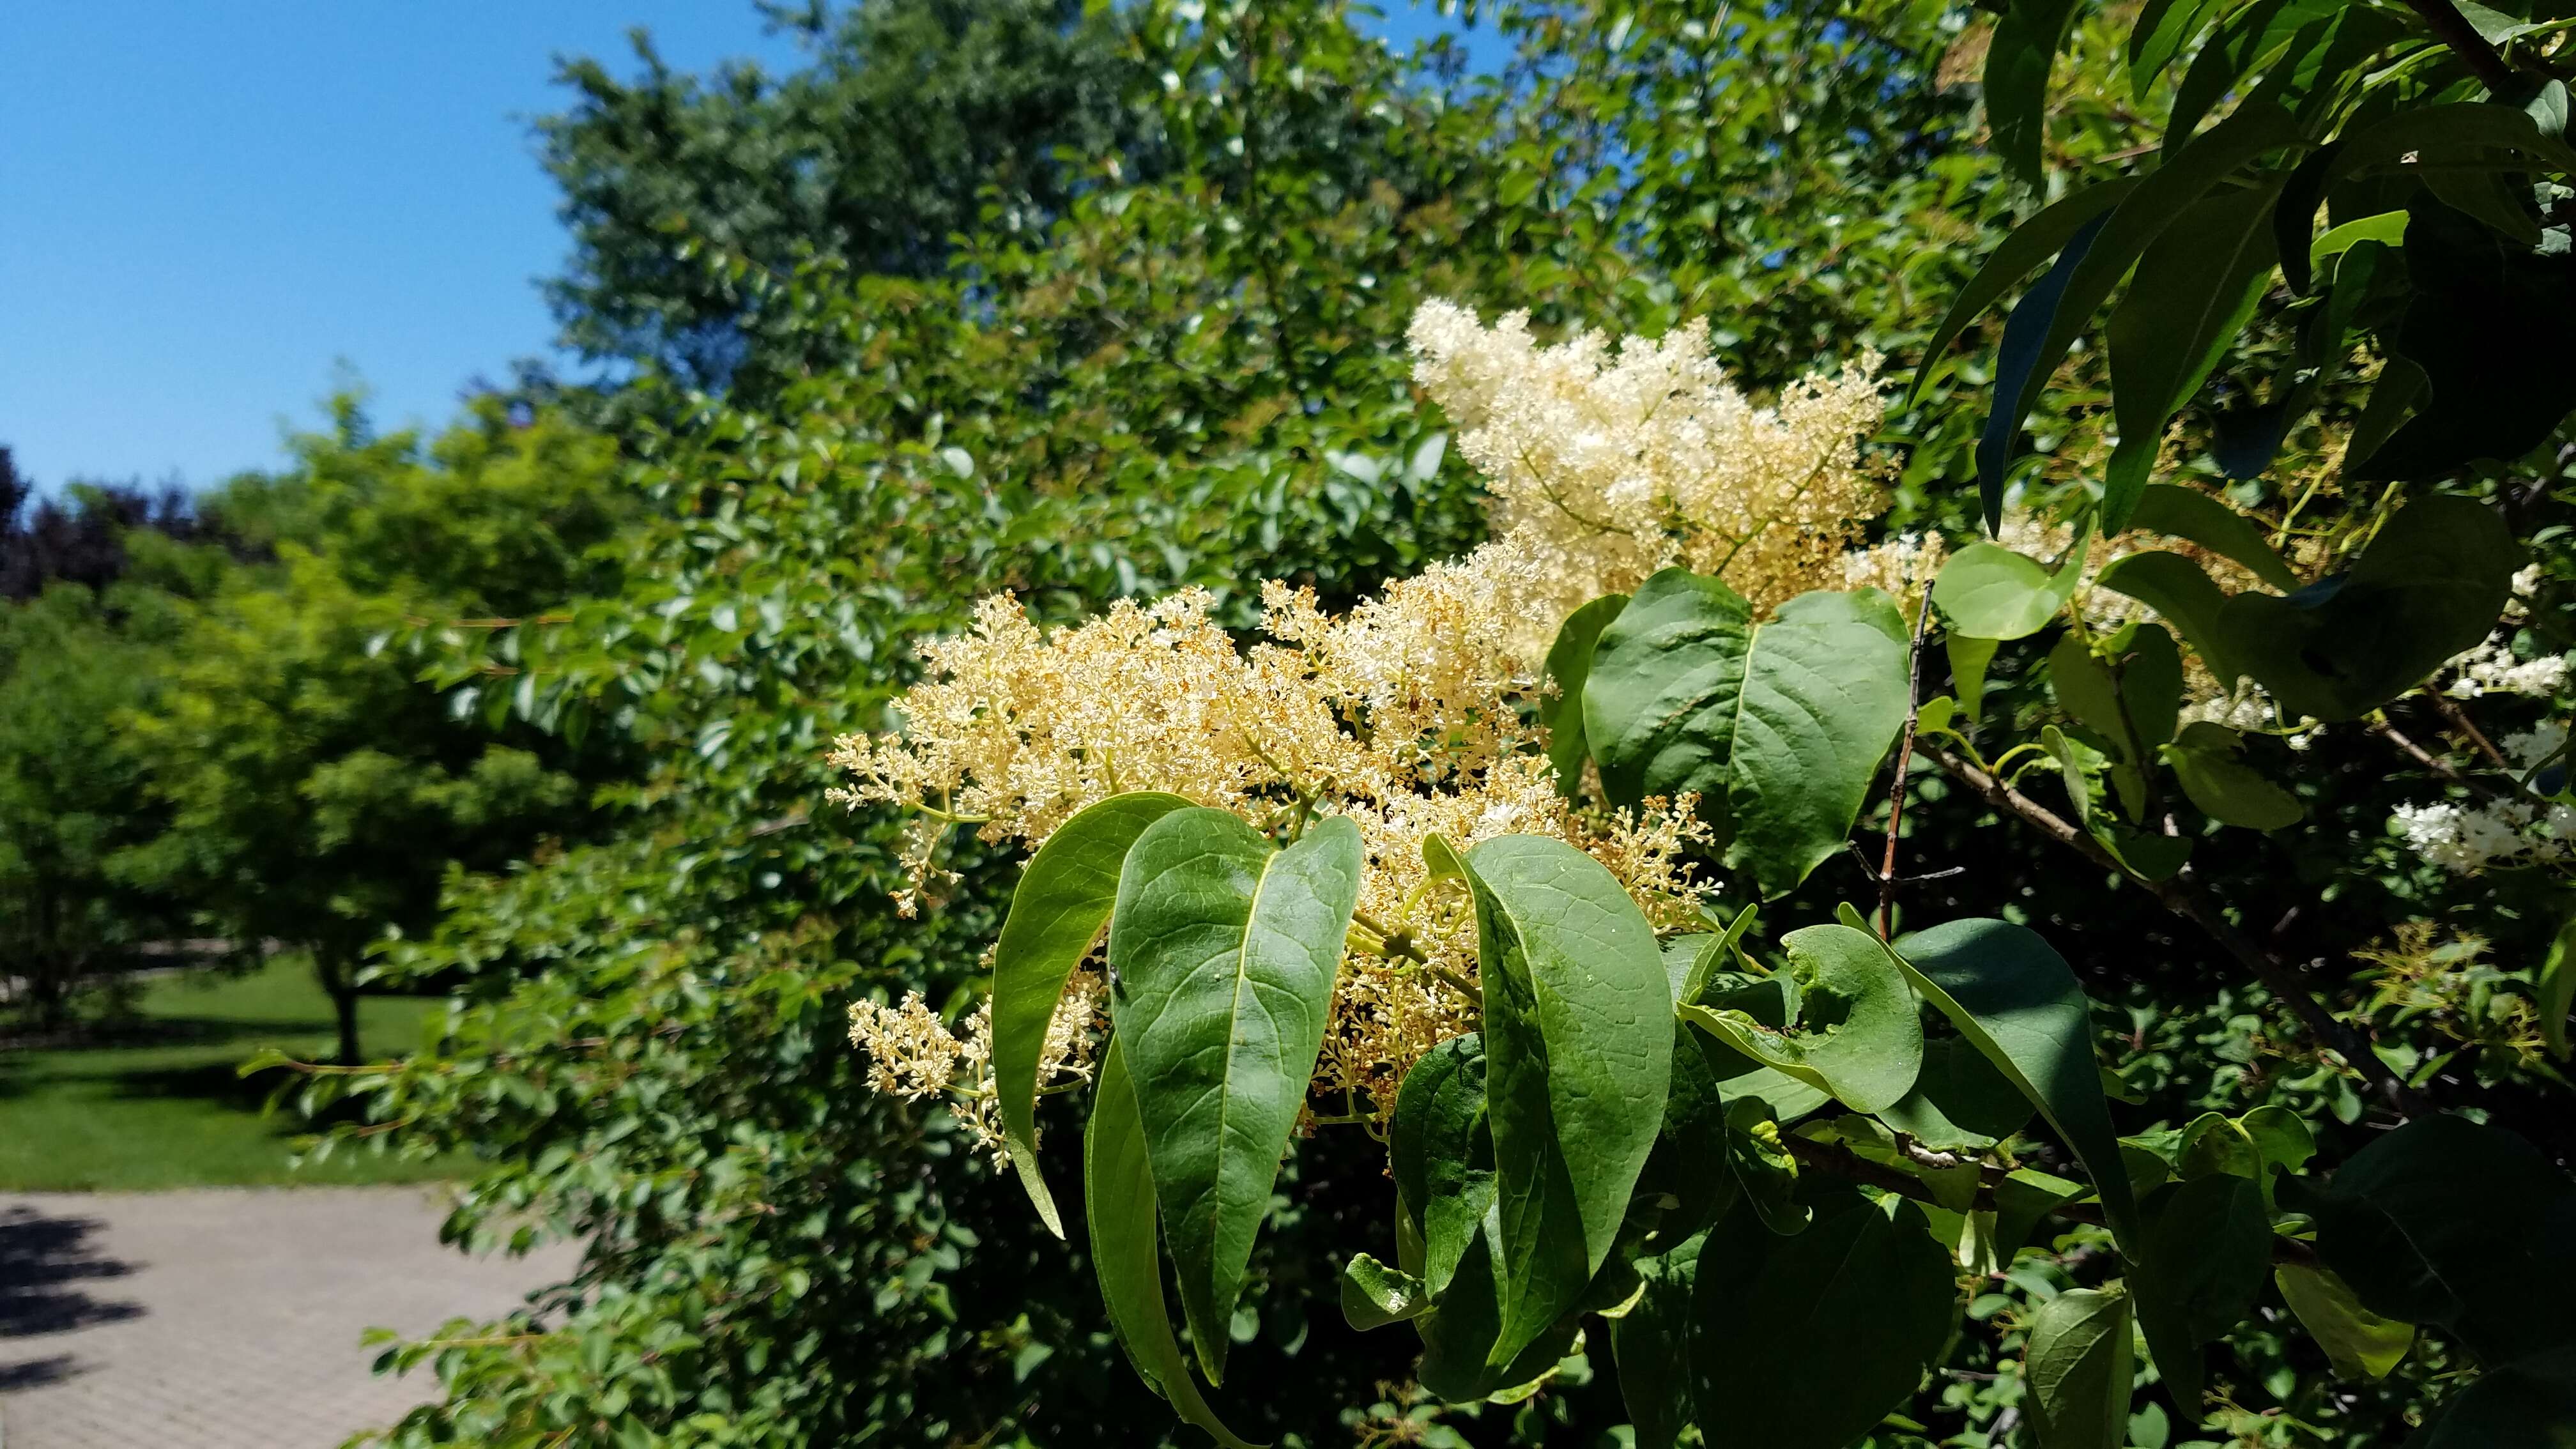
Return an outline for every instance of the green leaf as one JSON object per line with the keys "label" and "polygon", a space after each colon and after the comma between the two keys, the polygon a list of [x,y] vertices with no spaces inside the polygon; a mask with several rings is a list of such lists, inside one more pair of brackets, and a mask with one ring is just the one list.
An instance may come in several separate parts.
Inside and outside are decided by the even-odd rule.
{"label": "green leaf", "polygon": [[2279,248],[2285,277],[2295,292],[2304,293],[2310,288],[2309,241],[2320,204],[2337,186],[2366,169],[2387,166],[2413,154],[2422,161],[2469,159],[2491,154],[2529,158],[2535,169],[2576,170],[2576,152],[2542,133],[2533,117],[2517,107],[2495,103],[2465,102],[2404,108],[2318,149],[2294,169],[2275,210],[2281,229]]}
{"label": "green leaf", "polygon": [[2113,535],[2128,527],[2162,443],[2165,423],[2199,390],[2245,325],[2268,283],[2276,256],[2271,210],[2281,182],[2277,179],[2248,188],[2219,192],[2190,206],[2144,253],[2128,291],[2106,325],[2119,442],[2107,466],[2100,509],[2103,532]]}
{"label": "green leaf", "polygon": [[1365,854],[1356,827],[1344,816],[1325,819],[1282,851],[1226,810],[1195,807],[1171,812],[1145,828],[1126,857],[1109,937],[1113,1017],[1134,1081],[1184,1311],[1201,1364],[1212,1382],[1221,1382],[1228,1322],[1319,1052],[1349,920],[1357,902]]}
{"label": "green leaf", "polygon": [[1425,1254],[1421,1274],[1434,1298],[1445,1290],[1491,1211],[1495,1193],[1493,1147],[1487,1118],[1486,1067],[1481,1035],[1468,1033],[1440,1042],[1415,1063],[1402,1080],[1391,1130],[1390,1162],[1403,1210],[1413,1219]]}
{"label": "green leaf", "polygon": [[2128,1294],[2115,1288],[2107,1290],[2072,1289],[2040,1306],[2031,1321],[2025,1373],[2041,1449],[2122,1449],[2127,1437],[2134,1367]]}
{"label": "green leaf", "polygon": [[2489,1366],[2576,1341],[2576,1302],[2564,1289],[2576,1276],[2576,1245],[2567,1228],[2576,1221],[2576,1186],[2526,1141],[2510,1132],[2452,1116],[2421,1117],[2371,1142],[2342,1166],[2322,1191],[2298,1179],[2282,1183],[2283,1204],[2315,1218],[2318,1254],[2372,1312],[2396,1320],[2444,1327]]}
{"label": "green leaf", "polygon": [[1611,1252],[1635,1182],[1653,1146],[1671,1080],[1672,1000],[1651,927],[1608,868],[1558,839],[1533,836],[1501,836],[1476,845],[1465,860],[1478,922],[1488,1097],[1497,1173],[1503,1325],[1488,1362],[1504,1364],[1533,1344],[1574,1303]]}
{"label": "green leaf", "polygon": [[2027,184],[2037,186],[2042,178],[2047,89],[2055,55],[2064,45],[2077,9],[2072,0],[2008,0],[1991,33],[1981,88],[1991,137],[1990,148],[2004,163],[2007,170]]}
{"label": "green leaf", "polygon": [[[1691,1028],[1687,1035],[1707,1064],[1720,1099],[1730,1103],[1745,1097],[1759,1097],[1783,1120],[1793,1120],[1831,1101],[1831,1093],[1820,1084],[1795,1079],[1741,1053],[1691,1022],[1686,1011],[1680,1023]],[[1693,1005],[1721,1012],[1740,1012],[1775,1031],[1785,1031],[1797,1016],[1796,982],[1785,974],[1713,983]]]}
{"label": "green leaf", "polygon": [[1913,1091],[1879,1115],[1888,1125],[1911,1135],[1926,1147],[1941,1151],[1979,1151],[2018,1133],[2032,1118],[2034,1107],[1971,1042],[1958,1036],[1925,1041],[1922,1065]]}
{"label": "green leaf", "polygon": [[1999,647],[1999,641],[1948,632],[1944,642],[1959,705],[1959,728],[1972,730],[1981,716],[1986,671]]}
{"label": "green leaf", "polygon": [[2296,797],[2234,758],[2242,743],[2235,731],[2201,720],[2184,730],[2181,737],[2162,754],[2193,805],[2223,823],[2264,831],[2284,828],[2304,817],[2304,809]]}
{"label": "green leaf", "polygon": [[2350,1287],[2331,1271],[2287,1264],[2274,1269],[2274,1280],[2289,1308],[2327,1355],[2337,1375],[2350,1379],[2382,1379],[2402,1361],[2414,1342],[2415,1331],[2412,1325],[2378,1316],[2362,1306]]}
{"label": "green leaf", "polygon": [[2576,1349],[2561,1348],[2489,1370],[2428,1417],[2422,1429],[2407,1440],[2404,1449],[2561,1449],[2576,1441]]}
{"label": "green leaf", "polygon": [[2131,1280],[2139,1314],[2159,1369],[2187,1419],[2199,1411],[2202,1384],[2201,1346],[2222,1336],[2244,1318],[2260,1290],[2269,1261],[2272,1230],[2262,1194],[2253,1180],[2220,1172],[2159,1190],[2143,1256],[2132,1263]]}
{"label": "green leaf", "polygon": [[1346,1263],[1341,1282],[1341,1303],[1346,1319],[1354,1329],[1365,1331],[1418,1317],[1431,1307],[1431,1298],[1423,1279],[1382,1263],[1367,1253],[1356,1254]]}
{"label": "green leaf", "polygon": [[1424,1388],[1443,1400],[1460,1403],[1511,1394],[1548,1376],[1571,1348],[1580,1326],[1576,1315],[1568,1313],[1505,1366],[1498,1368],[1488,1361],[1502,1322],[1495,1265],[1500,1237],[1499,1208],[1490,1209],[1460,1259],[1456,1273],[1432,1310],[1412,1320],[1425,1348],[1415,1375]]}
{"label": "green leaf", "polygon": [[2563,1061],[2570,1057],[2570,1044],[2567,1026],[2571,1010],[2576,1010],[2576,916],[2572,916],[2557,930],[2538,977],[2537,1001],[2541,1027],[2549,1047]]}
{"label": "green leaf", "polygon": [[1812,1208],[1799,1197],[1799,1165],[1786,1146],[1773,1105],[1761,1096],[1745,1095],[1727,1100],[1725,1115],[1727,1163],[1740,1188],[1737,1197],[1769,1231],[1783,1236],[1802,1233],[1812,1220]]}
{"label": "green leaf", "polygon": [[1788,971],[1798,985],[1798,1030],[1776,1035],[1740,1011],[1710,1011],[1702,1006],[1684,1006],[1681,1015],[1763,1065],[1825,1089],[1853,1111],[1885,1111],[1912,1090],[1925,1051],[1921,1017],[1905,978],[1875,937],[1846,926],[1809,926],[1779,939],[1788,951]]}
{"label": "green leaf", "polygon": [[2088,1003],[2070,968],[2037,934],[2001,920],[1970,918],[1900,937],[1891,950],[1913,985],[2033,1103],[2092,1178],[2121,1249],[2134,1259],[2139,1243],[2139,1225],[2093,1051]]}
{"label": "green leaf", "polygon": [[2189,540],[2250,569],[2268,585],[2285,593],[2301,587],[2299,579],[2250,519],[2205,491],[2180,485],[2159,483],[2145,487],[2130,521],[2130,528]]}
{"label": "green leaf", "polygon": [[2088,186],[2043,209],[2013,231],[1983,263],[1932,332],[1902,405],[1909,408],[1919,401],[1942,354],[1975,317],[1995,302],[2013,283],[2062,250],[2089,224],[2111,209],[2137,185],[2137,178],[2124,177]]}
{"label": "green leaf", "polygon": [[1646,795],[1700,794],[1704,812],[1729,840],[1728,862],[1750,871],[1765,895],[1783,893],[1843,847],[1908,706],[1907,633],[1891,600],[1877,592],[1804,594],[1782,605],[1772,620],[1756,625],[1749,605],[1720,581],[1671,568],[1651,577],[1598,641],[1584,699],[1585,729],[1612,802],[1630,806]]}
{"label": "green leaf", "polygon": [[1177,795],[1134,791],[1085,808],[1057,829],[1029,862],[1017,886],[995,950],[991,1008],[991,1059],[998,1110],[1013,1166],[1047,1228],[1061,1239],[1063,1230],[1039,1162],[1034,1106],[1045,1040],[1068,979],[1095,942],[1115,903],[1122,862],[1137,836],[1155,820],[1190,803]]}
{"label": "green leaf", "polygon": [[1670,1449],[1699,1417],[1692,1394],[1689,1343],[1697,1260],[1707,1238],[1704,1233],[1686,1238],[1661,1255],[1639,1259],[1637,1266],[1646,1286],[1632,1311],[1610,1323],[1611,1348],[1623,1399],[1634,1426],[1634,1449]]}
{"label": "green leaf", "polygon": [[2202,27],[2221,0],[2150,0],[2134,21],[2127,44],[2132,94],[2148,95],[2159,77]]}
{"label": "green leaf", "polygon": [[2576,328],[2576,254],[2536,251],[2428,197],[2414,203],[2404,251],[2413,292],[2394,338],[2395,350],[2425,373],[2430,395],[2413,417],[2375,451],[2351,466],[2357,479],[2436,479],[2481,458],[2509,462],[2547,441],[2576,403],[2576,369],[2529,365],[2529,360]]}
{"label": "green leaf", "polygon": [[2385,523],[2352,570],[2284,597],[2249,593],[2229,598],[2216,622],[2227,655],[2254,676],[2290,715],[2337,721],[2357,718],[2425,680],[2448,659],[2485,639],[2510,597],[2510,579],[2528,557],[2494,510],[2469,499],[2436,495],[2411,502]]}
{"label": "green leaf", "polygon": [[1238,1438],[1214,1413],[1199,1392],[1172,1330],[1157,1250],[1156,1194],[1136,1095],[1117,1039],[1113,1037],[1099,1065],[1094,1108],[1085,1139],[1084,1192],[1092,1258],[1115,1334],[1140,1376],[1188,1421],[1206,1430],[1229,1449],[1263,1449]]}
{"label": "green leaf", "polygon": [[1556,689],[1542,694],[1538,710],[1540,723],[1548,738],[1547,755],[1554,767],[1560,790],[1571,799],[1579,786],[1582,764],[1587,754],[1582,701],[1596,643],[1603,629],[1628,605],[1628,595],[1612,594],[1584,604],[1565,620],[1544,664],[1547,678]]}
{"label": "green leaf", "polygon": [[2303,0],[2258,0],[2224,17],[2214,32],[2202,43],[2177,86],[2164,132],[2164,154],[2168,159],[2191,140],[2201,120],[2248,75],[2257,72],[2263,60],[2327,12],[2326,7]]}
{"label": "green leaf", "polygon": [[2402,245],[2409,215],[2403,210],[2392,210],[2359,218],[2334,226],[2311,242],[2308,255],[2310,270],[2329,259],[2349,251],[2363,242],[2373,242],[2392,247]]}
{"label": "green leaf", "polygon": [[1996,1218],[1993,1242],[1998,1260],[2007,1263],[2027,1243],[2039,1223],[2061,1205],[2087,1195],[2087,1190],[2082,1183],[2027,1168],[2015,1169],[1995,1185]]}
{"label": "green leaf", "polygon": [[1718,1220],[1739,1196],[1739,1186],[1729,1161],[1726,1128],[1727,1101],[1719,1089],[1703,1037],[1678,1019],[1673,1025],[1674,1037],[1672,1083],[1656,1142],[1634,1192],[1637,1204],[1653,1204],[1660,1210],[1652,1223],[1652,1252],[1701,1231]]}
{"label": "green leaf", "polygon": [[2076,338],[2146,249],[2177,217],[2237,169],[2267,153],[2303,144],[2294,120],[2274,106],[2248,104],[2190,142],[2151,173],[2100,224],[2099,234],[2080,252],[2071,243],[2059,266],[2075,263],[2057,283],[2062,295],[2050,297],[2042,323],[2031,329],[2045,334],[2015,350],[2012,324],[2007,325],[2004,353],[1998,360],[1996,406],[1978,448],[1978,465],[1990,531],[1998,525],[2004,474],[2022,422]]}
{"label": "green leaf", "polygon": [[2119,557],[2097,575],[2098,584],[2143,602],[2180,633],[2223,684],[2232,685],[2242,672],[2228,653],[2218,620],[2228,599],[2196,561],[2169,551],[2150,551]]}
{"label": "green leaf", "polygon": [[1913,1393],[1948,1341],[1960,1313],[1950,1254],[1932,1235],[1920,1207],[1895,1200],[1893,1214],[1846,1187],[1821,1192],[1814,1224],[1793,1238],[1772,1234],[1749,1212],[1739,1211],[1713,1231],[1697,1262],[1691,1341],[1695,1403],[1714,1407],[1700,1416],[1708,1449],[1840,1449],[1861,1437]]}
{"label": "green leaf", "polygon": [[2065,605],[2081,575],[2082,549],[2075,550],[2054,575],[2033,559],[1998,545],[1977,541],[1960,550],[1945,563],[1934,583],[1933,600],[1948,620],[1965,635],[2000,641],[2022,638],[2045,628]]}
{"label": "green leaf", "polygon": [[2000,531],[2006,485],[2022,422],[2065,350],[2051,351],[2068,290],[2112,217],[2098,214],[2087,220],[2068,240],[2049,270],[2028,290],[2009,313],[1998,345],[1994,382],[1994,402],[1974,450],[1982,515],[1990,537]]}

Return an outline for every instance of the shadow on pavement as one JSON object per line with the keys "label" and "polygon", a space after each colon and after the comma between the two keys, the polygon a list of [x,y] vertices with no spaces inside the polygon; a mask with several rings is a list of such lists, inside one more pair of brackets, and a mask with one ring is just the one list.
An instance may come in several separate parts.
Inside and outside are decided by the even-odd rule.
{"label": "shadow on pavement", "polygon": [[[131,1301],[105,1301],[88,1291],[89,1285],[131,1274],[135,1266],[101,1254],[92,1240],[103,1226],[97,1219],[51,1215],[27,1206],[0,1207],[0,1360],[10,1359],[11,1340],[56,1333],[138,1317],[144,1311]],[[69,1355],[0,1362],[0,1391],[28,1388],[66,1378],[75,1370]]]}

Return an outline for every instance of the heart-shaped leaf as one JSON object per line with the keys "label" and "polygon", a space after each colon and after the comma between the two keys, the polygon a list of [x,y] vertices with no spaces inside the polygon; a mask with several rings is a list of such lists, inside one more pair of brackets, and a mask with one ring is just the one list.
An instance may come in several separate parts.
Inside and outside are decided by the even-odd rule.
{"label": "heart-shaped leaf", "polygon": [[1878,592],[1805,594],[1782,605],[1770,622],[1756,624],[1746,601],[1715,579],[1672,568],[1651,577],[1598,639],[1584,693],[1585,732],[1613,803],[1632,805],[1645,796],[1700,795],[1703,813],[1729,837],[1728,861],[1751,872],[1765,894],[1785,892],[1843,846],[1907,710],[1907,634],[1892,601]]}

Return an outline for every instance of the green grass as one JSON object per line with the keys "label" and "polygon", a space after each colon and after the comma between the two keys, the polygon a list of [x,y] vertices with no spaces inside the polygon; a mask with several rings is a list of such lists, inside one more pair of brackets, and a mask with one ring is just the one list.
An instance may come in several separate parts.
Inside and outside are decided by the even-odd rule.
{"label": "green grass", "polygon": [[[152,1044],[0,1053],[0,1190],[142,1190],[215,1185],[338,1184],[420,1181],[455,1175],[460,1166],[450,1161],[418,1162],[344,1148],[319,1164],[290,1167],[291,1139],[310,1128],[287,1106],[262,1114],[274,1074],[244,1082],[236,1066],[259,1048],[274,1046],[301,1060],[330,1060],[336,1039],[331,1003],[301,957],[284,957],[242,977],[190,971],[146,982],[140,1008]],[[416,998],[364,998],[361,1005],[362,1043],[370,1059],[416,1050],[423,1017],[441,1004]]]}

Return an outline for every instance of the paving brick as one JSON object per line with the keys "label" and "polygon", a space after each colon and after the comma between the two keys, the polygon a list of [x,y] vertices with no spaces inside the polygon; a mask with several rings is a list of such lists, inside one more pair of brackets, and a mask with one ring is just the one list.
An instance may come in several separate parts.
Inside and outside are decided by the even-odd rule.
{"label": "paving brick", "polygon": [[358,1430],[391,1422],[437,1391],[426,1370],[401,1379],[374,1376],[359,1334],[377,1325],[416,1335],[454,1316],[486,1318],[511,1310],[530,1292],[569,1276],[579,1256],[574,1245],[554,1244],[527,1258],[469,1258],[436,1241],[446,1207],[437,1189],[409,1187],[216,1189],[144,1194],[0,1194],[0,1449],[328,1449]]}

